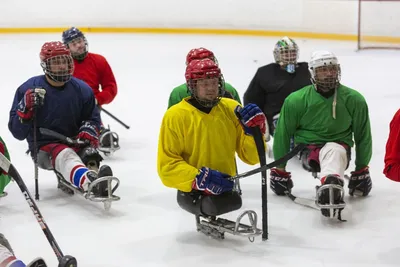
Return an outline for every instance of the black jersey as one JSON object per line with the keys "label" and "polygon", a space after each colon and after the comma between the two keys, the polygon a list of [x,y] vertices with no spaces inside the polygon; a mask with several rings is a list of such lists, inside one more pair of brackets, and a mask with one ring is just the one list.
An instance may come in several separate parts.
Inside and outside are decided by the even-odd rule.
{"label": "black jersey", "polygon": [[269,124],[270,133],[273,134],[272,120],[273,116],[280,113],[281,108],[287,96],[293,92],[311,84],[311,76],[308,69],[308,62],[298,62],[295,73],[289,73],[281,68],[279,64],[273,63],[260,67],[257,71],[244,95],[244,104],[253,103],[257,105],[262,109],[266,116]]}

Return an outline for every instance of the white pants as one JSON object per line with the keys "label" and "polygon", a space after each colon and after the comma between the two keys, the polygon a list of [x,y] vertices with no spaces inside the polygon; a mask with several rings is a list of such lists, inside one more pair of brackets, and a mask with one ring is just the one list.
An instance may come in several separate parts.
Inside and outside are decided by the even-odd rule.
{"label": "white pants", "polygon": [[85,191],[87,191],[90,181],[87,176],[87,174],[90,170],[85,166],[80,158],[75,151],[70,148],[65,148],[56,156],[55,161],[55,170],[61,174],[63,178],[76,187],[81,188]]}
{"label": "white pants", "polygon": [[320,175],[321,178],[331,174],[335,174],[340,176],[340,178],[344,179],[344,173],[348,163],[347,152],[345,148],[341,145],[337,143],[331,142],[327,142],[321,149],[319,155],[320,166],[321,170]]}

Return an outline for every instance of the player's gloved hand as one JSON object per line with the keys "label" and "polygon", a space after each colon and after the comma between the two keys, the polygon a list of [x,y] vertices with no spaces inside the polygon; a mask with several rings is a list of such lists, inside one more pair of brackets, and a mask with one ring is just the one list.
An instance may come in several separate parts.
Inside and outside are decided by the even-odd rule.
{"label": "player's gloved hand", "polygon": [[[3,143],[1,141],[0,144],[0,153],[4,155],[5,153],[5,147]],[[4,174],[7,175],[7,171],[6,173],[3,169],[0,168],[0,174]]]}
{"label": "player's gloved hand", "polygon": [[250,128],[253,127],[258,127],[260,128],[263,135],[265,135],[266,131],[266,118],[264,114],[260,108],[256,105],[251,103],[242,108],[239,104],[235,109],[235,113],[244,129],[245,133],[251,136],[251,132]]}
{"label": "player's gloved hand", "polygon": [[31,120],[34,114],[34,108],[37,107],[42,106],[44,103],[44,99],[46,91],[45,89],[41,88],[36,88],[34,89],[29,89],[25,92],[24,96],[20,101],[17,108],[17,114],[23,121],[27,121]]}
{"label": "player's gloved hand", "polygon": [[77,137],[77,139],[81,141],[88,142],[92,147],[97,148],[99,145],[98,132],[96,126],[89,122],[89,121],[85,121],[79,129],[79,133]]}
{"label": "player's gloved hand", "polygon": [[203,191],[207,194],[211,194],[216,195],[223,194],[221,193],[232,191],[234,185],[233,181],[227,179],[230,175],[214,170],[210,169],[206,167],[201,167],[199,174],[195,178],[191,187],[196,190]]}
{"label": "player's gloved hand", "polygon": [[348,182],[349,193],[352,197],[354,195],[359,196],[367,196],[371,190],[372,188],[372,181],[370,177],[369,168],[368,166],[356,171],[351,172],[349,183]]}
{"label": "player's gloved hand", "polygon": [[290,193],[292,188],[293,188],[293,182],[291,178],[291,173],[276,168],[272,168],[270,172],[270,187],[275,194],[280,195],[285,195],[285,191]]}

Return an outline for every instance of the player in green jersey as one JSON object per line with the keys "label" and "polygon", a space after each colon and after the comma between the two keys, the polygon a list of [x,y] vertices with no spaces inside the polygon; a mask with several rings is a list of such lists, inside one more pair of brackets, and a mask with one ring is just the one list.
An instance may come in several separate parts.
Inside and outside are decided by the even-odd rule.
{"label": "player in green jersey", "polygon": [[[274,136],[273,150],[276,158],[280,158],[290,150],[290,137],[294,136],[295,144],[307,144],[307,148],[301,154],[301,159],[304,169],[320,175],[321,179],[321,185],[317,190],[317,204],[321,207],[321,211],[324,216],[331,217],[339,215],[345,204],[343,200],[344,194],[344,173],[349,165],[351,147],[355,146],[355,170],[351,172],[351,176],[348,185],[350,195],[367,196],[372,188],[372,184],[368,167],[372,154],[372,142],[368,106],[363,96],[357,91],[345,86],[340,83],[341,69],[337,58],[333,53],[325,51],[318,51],[312,54],[309,66],[313,84],[305,87],[293,93],[287,97],[282,108]],[[270,173],[270,187],[278,195],[284,195],[292,190],[293,184],[291,173],[286,171],[284,164],[276,168],[272,169]],[[330,191],[334,196],[330,199]]]}

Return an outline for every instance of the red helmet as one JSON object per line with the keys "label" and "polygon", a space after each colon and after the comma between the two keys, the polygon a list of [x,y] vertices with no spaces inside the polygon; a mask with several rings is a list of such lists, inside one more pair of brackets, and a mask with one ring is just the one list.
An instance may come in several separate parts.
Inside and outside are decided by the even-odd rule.
{"label": "red helmet", "polygon": [[[212,60],[208,58],[204,59],[198,60],[193,60],[187,65],[185,75],[187,86],[192,96],[202,105],[206,107],[212,107],[216,105],[224,94],[225,93],[224,82],[223,76],[220,69],[216,63]],[[197,90],[197,80],[202,79],[209,79],[211,78],[218,78],[218,97],[212,100],[208,100],[200,99]]]}
{"label": "red helmet", "polygon": [[195,48],[189,51],[186,58],[186,65],[188,65],[192,60],[199,59],[203,59],[208,58],[212,60],[216,63],[218,64],[213,52],[205,48],[201,47],[199,48]]}
{"label": "red helmet", "polygon": [[40,56],[41,61],[44,61],[52,57],[59,55],[67,55],[71,56],[70,50],[63,43],[58,41],[53,41],[55,42],[47,42],[43,45],[41,49]]}
{"label": "red helmet", "polygon": [[66,82],[70,80],[72,76],[74,68],[74,64],[71,55],[70,51],[64,43],[57,41],[52,42],[47,42],[43,45],[41,49],[40,54],[41,65],[45,74],[54,81],[59,82]]}

